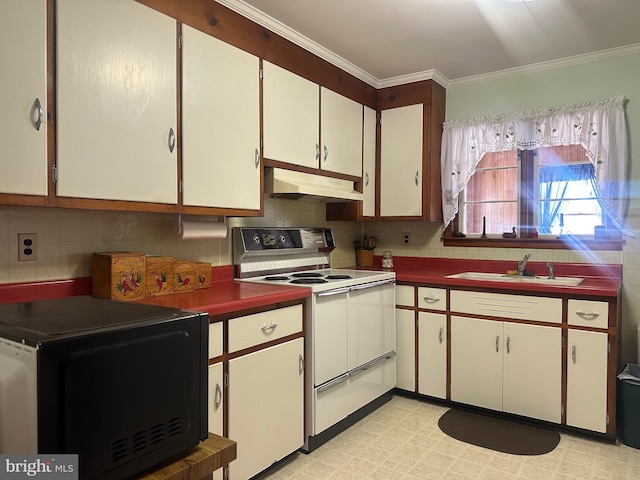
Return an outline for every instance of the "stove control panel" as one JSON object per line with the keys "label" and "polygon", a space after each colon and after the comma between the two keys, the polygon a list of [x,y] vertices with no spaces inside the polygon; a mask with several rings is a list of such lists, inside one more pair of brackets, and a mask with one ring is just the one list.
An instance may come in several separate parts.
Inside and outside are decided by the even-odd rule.
{"label": "stove control panel", "polygon": [[250,227],[238,227],[233,229],[234,264],[246,254],[261,255],[307,252],[329,252],[335,248],[334,236],[331,229],[317,228],[272,228]]}

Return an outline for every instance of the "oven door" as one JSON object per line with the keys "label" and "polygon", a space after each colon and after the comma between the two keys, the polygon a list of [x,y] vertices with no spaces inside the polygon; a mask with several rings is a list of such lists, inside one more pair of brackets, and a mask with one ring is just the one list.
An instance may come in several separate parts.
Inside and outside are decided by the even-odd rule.
{"label": "oven door", "polygon": [[314,386],[317,387],[348,372],[348,302],[349,288],[341,288],[314,294],[314,304],[312,308],[312,324],[314,379]]}

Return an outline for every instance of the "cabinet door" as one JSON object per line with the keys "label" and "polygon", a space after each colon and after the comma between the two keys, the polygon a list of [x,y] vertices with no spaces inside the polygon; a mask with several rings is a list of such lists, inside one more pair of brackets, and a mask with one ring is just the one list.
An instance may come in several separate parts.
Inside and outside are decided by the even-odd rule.
{"label": "cabinet door", "polygon": [[503,411],[557,423],[561,423],[561,405],[562,341],[560,328],[509,323],[504,323],[503,378]]}
{"label": "cabinet door", "polygon": [[446,315],[423,312],[419,312],[418,321],[418,393],[444,399],[446,398],[447,365],[447,338]]}
{"label": "cabinet door", "polygon": [[58,0],[57,5],[57,165],[58,171],[57,192],[58,196],[165,203],[177,203],[177,171],[176,126],[177,115],[176,66],[176,22],[167,16],[131,0]]}
{"label": "cabinet door", "polygon": [[360,177],[362,177],[362,171],[363,105],[321,86],[321,144],[322,148],[320,168],[327,171]]}
{"label": "cabinet door", "polygon": [[450,398],[454,401],[500,411],[502,410],[502,346],[503,326],[501,322],[462,317],[451,316],[451,385]]}
{"label": "cabinet door", "polygon": [[[223,386],[223,366],[221,362],[208,366],[208,432],[218,435],[223,436],[223,424],[224,418],[223,413],[224,409]],[[213,475],[213,480],[222,480],[223,468],[218,468]]]}
{"label": "cabinet door", "polygon": [[607,429],[607,375],[608,353],[608,339],[606,333],[584,331],[569,329],[568,333],[567,384],[567,400],[566,421],[567,425],[604,433]]}
{"label": "cabinet door", "polygon": [[381,217],[396,216],[422,216],[422,210],[423,104],[418,104],[393,109],[383,110],[381,114],[381,161],[380,184],[380,213]]}
{"label": "cabinet door", "polygon": [[182,32],[183,37],[182,56],[182,155],[183,205],[260,210],[261,195],[260,188],[259,121],[259,58],[188,26],[184,25]]}
{"label": "cabinet door", "polygon": [[415,335],[415,312],[412,310],[396,309],[396,386],[404,390],[415,392],[416,388],[416,362]]}
{"label": "cabinet door", "polygon": [[235,480],[245,480],[252,477],[272,464],[300,448],[303,444],[304,399],[303,384],[303,339],[300,338],[233,359],[229,360],[228,415],[228,436],[237,442],[237,458],[229,465],[230,479]]}
{"label": "cabinet door", "polygon": [[375,184],[376,176],[375,172],[376,140],[376,111],[368,107],[364,107],[363,142],[363,180],[363,192],[362,215],[365,217],[375,217]]}
{"label": "cabinet door", "polygon": [[319,86],[314,83],[266,61],[263,61],[263,138],[264,142],[263,153],[265,158],[295,165],[318,169],[319,163]]}
{"label": "cabinet door", "polygon": [[46,36],[47,32],[46,2],[40,0],[4,1],[0,21],[0,106],[0,144],[3,152],[2,171],[0,178],[0,193],[34,195],[47,195],[47,120],[46,116],[47,98]]}

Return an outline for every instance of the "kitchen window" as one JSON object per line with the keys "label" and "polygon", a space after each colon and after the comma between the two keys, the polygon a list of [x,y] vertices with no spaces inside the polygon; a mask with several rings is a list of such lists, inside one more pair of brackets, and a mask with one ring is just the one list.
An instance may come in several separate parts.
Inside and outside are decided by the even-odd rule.
{"label": "kitchen window", "polygon": [[[628,184],[627,173],[628,155],[624,97],[572,106],[535,109],[511,114],[479,117],[469,120],[445,122],[443,128],[441,170],[445,245],[510,246],[529,248],[594,248],[587,243],[600,239],[617,240],[616,250],[621,248],[620,234],[633,235],[624,225]],[[557,245],[549,244],[552,239]]]}
{"label": "kitchen window", "polygon": [[592,235],[595,228],[608,219],[602,213],[594,169],[581,145],[540,148],[533,151],[516,150],[503,152],[488,153],[480,161],[460,198],[459,215],[459,231],[465,234],[482,234],[493,235],[513,232],[514,227],[520,235],[535,236],[535,234],[556,236],[565,234],[580,235]]}

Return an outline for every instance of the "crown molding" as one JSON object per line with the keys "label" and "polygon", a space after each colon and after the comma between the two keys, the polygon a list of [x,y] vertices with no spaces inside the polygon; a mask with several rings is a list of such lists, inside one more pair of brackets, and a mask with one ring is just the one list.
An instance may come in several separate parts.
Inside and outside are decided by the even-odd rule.
{"label": "crown molding", "polygon": [[549,61],[482,74],[450,80],[435,69],[422,71],[383,79],[379,79],[282,23],[241,0],[214,0],[226,7],[281,36],[377,89],[419,81],[431,79],[446,88],[451,88],[492,81],[571,66],[589,63],[607,59],[636,54],[640,54],[640,43]]}

